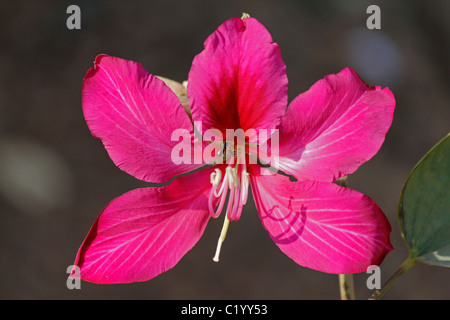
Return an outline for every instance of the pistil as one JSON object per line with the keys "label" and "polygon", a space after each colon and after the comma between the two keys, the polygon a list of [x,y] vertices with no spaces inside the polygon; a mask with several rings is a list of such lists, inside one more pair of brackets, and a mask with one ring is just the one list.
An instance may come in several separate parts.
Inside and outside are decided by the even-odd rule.
{"label": "pistil", "polygon": [[230,219],[229,221],[226,215],[225,216],[224,223],[222,228],[220,236],[218,242],[215,255],[213,258],[213,261],[218,262],[219,262],[219,257],[222,245],[226,237],[227,232],[229,225]]}

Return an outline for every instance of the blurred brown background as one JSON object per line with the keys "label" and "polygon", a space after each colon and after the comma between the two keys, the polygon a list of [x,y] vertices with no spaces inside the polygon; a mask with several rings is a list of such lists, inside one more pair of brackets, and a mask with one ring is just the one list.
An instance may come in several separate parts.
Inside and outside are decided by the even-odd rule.
{"label": "blurred brown background", "polygon": [[[223,219],[212,220],[200,242],[176,267],[152,280],[142,283],[104,286],[81,282],[81,290],[67,290],[66,285],[66,268],[73,263],[78,248],[101,209],[112,199],[131,189],[146,185],[116,168],[98,140],[92,137],[84,121],[81,106],[81,82],[97,54],[104,53],[140,62],[151,73],[181,81],[186,79],[193,57],[202,50],[203,41],[224,21],[247,12],[264,24],[280,47],[287,68],[290,100],[327,74],[335,73],[347,66],[352,66],[369,85],[389,86],[396,96],[397,106],[393,125],[380,152],[350,177],[349,186],[372,197],[386,213],[393,227],[392,242],[396,250],[388,255],[381,267],[383,283],[407,257],[406,247],[400,235],[396,213],[397,201],[403,182],[414,165],[434,144],[448,133],[450,114],[449,70],[450,4],[449,0],[411,1],[293,1],[282,0],[224,1],[199,0],[187,1],[85,1],[1,0],[0,8],[0,299],[339,299],[337,276],[317,272],[298,266],[278,250],[259,222],[253,202],[247,205],[239,222],[231,224],[222,252],[220,264],[212,261]],[[450,270],[418,264],[394,284],[384,299],[450,299]],[[372,3],[381,7],[381,30],[368,30],[366,9]],[[81,8],[81,30],[68,30],[66,8],[75,3]],[[368,275],[364,273],[355,276],[357,298],[366,299],[372,293],[364,286]]]}

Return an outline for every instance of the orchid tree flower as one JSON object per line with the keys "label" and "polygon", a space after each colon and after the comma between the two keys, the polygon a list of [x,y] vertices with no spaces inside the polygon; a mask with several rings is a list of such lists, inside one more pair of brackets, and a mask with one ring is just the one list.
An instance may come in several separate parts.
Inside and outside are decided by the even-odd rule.
{"label": "orchid tree flower", "polygon": [[[222,244],[231,221],[239,220],[251,190],[263,226],[278,247],[299,265],[323,272],[338,274],[364,272],[371,265],[379,265],[392,247],[389,239],[391,227],[383,212],[372,199],[356,191],[333,183],[338,179],[353,172],[377,153],[392,122],[395,102],[390,89],[367,86],[352,69],[347,68],[336,74],[328,75],[288,104],[288,80],[279,47],[262,24],[253,18],[234,18],[225,22],[205,40],[203,51],[194,58],[186,86],[148,73],[139,63],[105,55],[99,55],[85,77],[82,90],[82,105],[87,124],[94,137],[100,138],[113,162],[122,170],[141,180],[154,183],[171,182],[163,187],[140,188],[128,192],[110,202],[99,215],[79,250],[74,264],[79,267],[79,278],[101,284],[146,281],[173,267],[200,239],[210,219],[218,217],[223,211],[224,224],[213,260],[218,261]],[[205,137],[209,129],[224,133],[229,129],[256,132],[265,130],[271,133],[264,138],[248,138],[241,149],[228,140],[203,140],[200,144],[200,154],[213,145],[213,161],[199,161],[173,162],[173,151],[181,142],[172,138],[173,132],[181,129],[188,131],[192,153],[198,152],[199,137]],[[276,158],[259,151],[276,144],[278,148]]]}

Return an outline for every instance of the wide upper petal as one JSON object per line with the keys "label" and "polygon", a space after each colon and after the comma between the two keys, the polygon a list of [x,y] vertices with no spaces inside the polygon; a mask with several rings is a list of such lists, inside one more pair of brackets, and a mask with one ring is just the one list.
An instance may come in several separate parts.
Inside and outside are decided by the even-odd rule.
{"label": "wide upper petal", "polygon": [[287,87],[288,83],[285,64],[281,58],[279,46],[272,42],[271,34],[256,19],[250,18],[243,19],[235,18],[225,22],[212,34],[208,37],[204,44],[204,50],[195,57],[189,74],[187,90],[194,121],[202,121],[202,130],[213,128],[221,130],[242,128],[243,130],[265,128],[274,128],[278,125],[280,117],[284,114],[287,104]]}
{"label": "wide upper petal", "polygon": [[100,55],[96,58],[94,67],[87,72],[83,84],[82,102],[86,121],[93,135],[101,139],[111,158],[118,167],[139,179],[150,182],[164,182],[169,180],[175,175],[189,171],[199,166],[192,164],[175,164],[171,158],[171,151],[180,141],[171,141],[172,132],[177,129],[182,129],[192,135],[192,125],[178,98],[163,81],[148,73],[139,63],[105,55]]}
{"label": "wide upper petal", "polygon": [[300,265],[323,272],[339,274],[364,272],[371,265],[380,265],[386,255],[392,248],[389,238],[391,227],[386,217],[373,200],[361,193],[326,182],[306,181],[290,182],[285,176],[251,176],[251,183],[256,205],[263,225],[273,240],[284,253]]}
{"label": "wide upper petal", "polygon": [[300,95],[291,102],[285,115],[282,119],[280,129],[279,156],[278,168],[293,175],[298,179],[305,180],[334,181],[347,174],[351,174],[363,163],[367,161],[376,154],[384,141],[387,132],[392,122],[395,105],[394,97],[390,90],[377,87],[368,87],[351,68],[347,68],[337,74],[329,75],[316,83],[306,92]]}
{"label": "wide upper petal", "polygon": [[115,199],[105,207],[95,222],[79,250],[74,264],[80,268],[80,278],[87,281],[104,284],[111,283],[124,283],[148,280],[173,267],[196,243],[202,235],[210,217],[207,198],[210,189],[209,176],[211,170],[202,170],[176,179],[170,185],[160,188],[144,188],[132,190]]}

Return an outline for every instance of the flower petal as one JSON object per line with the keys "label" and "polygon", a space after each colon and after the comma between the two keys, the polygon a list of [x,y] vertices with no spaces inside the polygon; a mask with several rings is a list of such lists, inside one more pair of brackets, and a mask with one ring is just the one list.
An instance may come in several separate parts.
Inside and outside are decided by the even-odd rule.
{"label": "flower petal", "polygon": [[280,134],[279,169],[291,174],[300,180],[334,181],[347,174],[351,174],[363,163],[367,161],[376,154],[384,141],[387,132],[392,122],[395,105],[394,97],[390,90],[377,87],[369,88],[352,69],[347,68],[335,75],[329,75],[315,84],[306,92],[298,96],[289,106],[287,112],[281,122]]}
{"label": "flower petal", "polygon": [[212,34],[208,37],[204,44],[204,50],[195,57],[188,78],[188,96],[191,103],[192,117],[195,121],[202,121],[203,130],[214,128],[225,132],[226,129],[244,129],[275,128],[284,112],[287,105],[287,87],[288,83],[285,64],[281,58],[279,46],[273,42],[269,32],[256,19],[250,18],[243,19],[235,18],[225,22]]}
{"label": "flower petal", "polygon": [[196,243],[202,235],[209,219],[209,213],[207,195],[210,189],[209,178],[210,170],[205,170],[175,179],[170,185],[160,188],[143,188],[133,190],[115,199],[105,207],[97,219],[79,250],[74,264],[80,268],[80,278],[87,281],[104,284],[111,283],[124,283],[148,280],[173,267]]}
{"label": "flower petal", "polygon": [[305,181],[291,182],[284,176],[252,176],[251,181],[256,205],[263,225],[279,248],[294,261],[303,266],[323,272],[340,274],[349,273],[356,273],[365,271],[369,265],[380,265],[386,255],[392,248],[389,238],[391,227],[386,217],[373,200],[358,192],[326,182]]}
{"label": "flower petal", "polygon": [[191,135],[192,129],[192,124],[176,95],[159,79],[150,74],[138,63],[104,55],[99,55],[95,61],[95,66],[88,71],[83,82],[83,109],[86,121],[93,135],[101,139],[111,158],[118,167],[139,179],[150,182],[164,182],[169,180],[175,175],[195,169],[199,165],[189,164],[175,164],[171,159],[171,151],[180,141],[171,141],[172,132],[177,129],[183,129]]}

